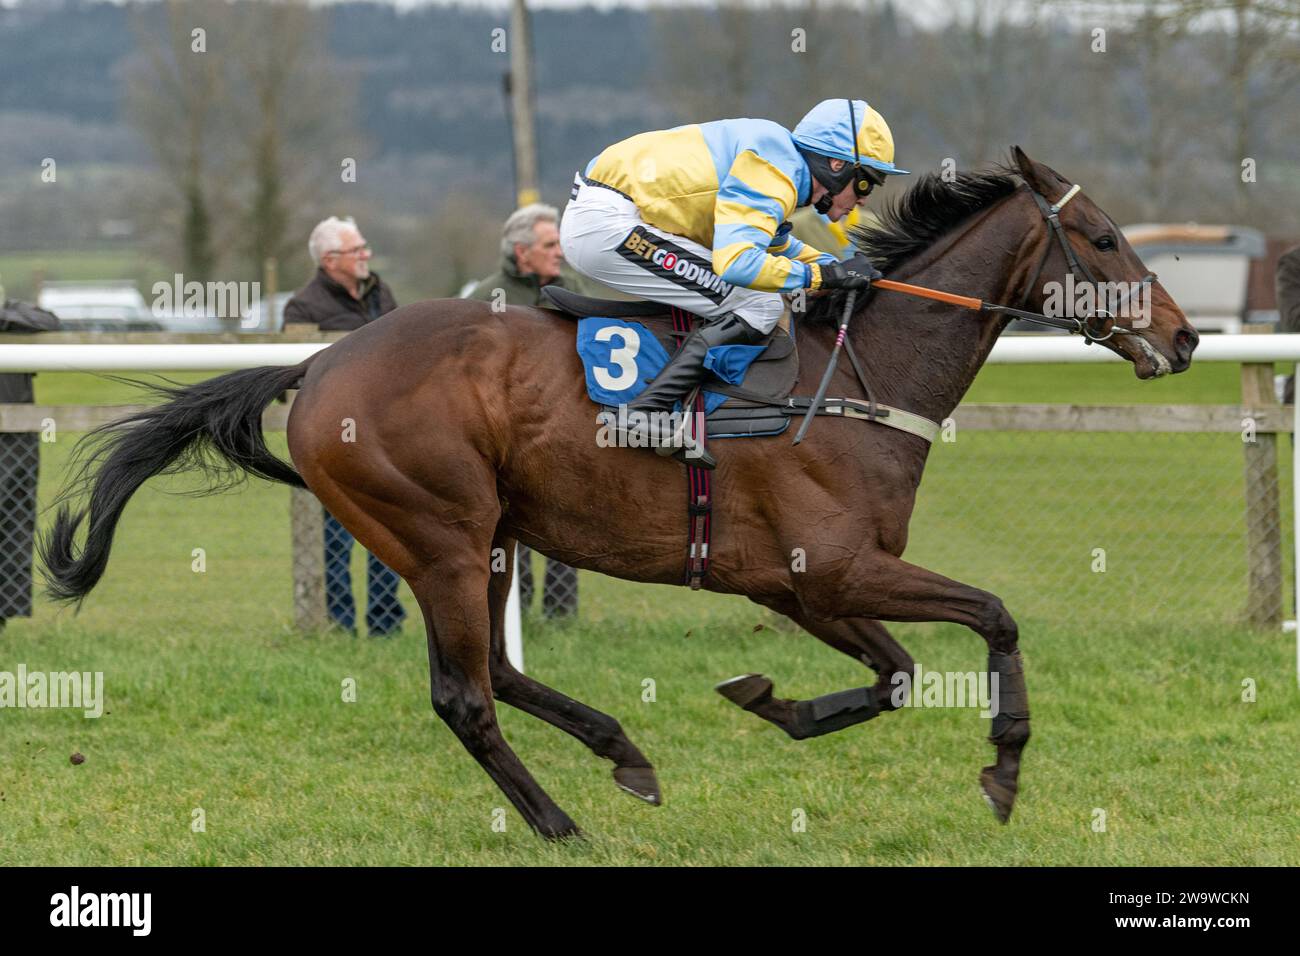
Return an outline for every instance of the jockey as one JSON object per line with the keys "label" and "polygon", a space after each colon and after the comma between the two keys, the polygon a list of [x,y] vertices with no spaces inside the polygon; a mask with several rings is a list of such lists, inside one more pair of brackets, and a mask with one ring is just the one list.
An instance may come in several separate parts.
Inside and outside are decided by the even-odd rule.
{"label": "jockey", "polygon": [[[758,119],[723,120],[640,134],[608,147],[577,175],[559,230],[565,259],[579,272],[620,291],[690,311],[703,319],[646,389],[628,406],[628,411],[668,412],[709,375],[703,362],[710,347],[761,342],[781,319],[785,306],[782,294],[798,290],[863,289],[881,274],[861,254],[842,262],[792,236],[789,215],[808,204],[838,223],[891,174],[907,174],[894,165],[893,137],[883,117],[863,101],[838,99],[820,102],[791,132],[775,122]],[[649,415],[649,444],[697,467],[712,468],[715,462],[702,448],[687,457],[680,428],[659,429],[666,415]]]}

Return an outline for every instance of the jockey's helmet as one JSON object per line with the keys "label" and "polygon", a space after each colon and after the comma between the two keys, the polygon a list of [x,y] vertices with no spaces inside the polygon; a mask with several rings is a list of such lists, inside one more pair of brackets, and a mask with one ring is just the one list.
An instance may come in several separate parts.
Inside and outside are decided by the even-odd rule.
{"label": "jockey's helmet", "polygon": [[[827,193],[816,207],[818,212],[827,212],[834,196],[852,181],[856,196],[866,196],[873,186],[883,185],[886,175],[905,175],[909,172],[894,165],[894,143],[891,131],[883,117],[863,100],[832,99],[822,101],[806,114],[793,131],[793,138],[816,180],[826,188]],[[837,172],[831,171],[829,159],[844,159],[845,165]]]}

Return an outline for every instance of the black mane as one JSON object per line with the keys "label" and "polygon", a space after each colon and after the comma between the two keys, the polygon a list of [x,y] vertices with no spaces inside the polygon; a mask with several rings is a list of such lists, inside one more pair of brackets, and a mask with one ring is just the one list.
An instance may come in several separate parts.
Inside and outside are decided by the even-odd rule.
{"label": "black mane", "polygon": [[[947,182],[937,173],[926,173],[906,192],[880,210],[877,223],[859,226],[850,231],[850,239],[857,250],[865,254],[887,276],[961,222],[1018,189],[1017,172],[1009,166],[999,165],[988,171],[967,171],[957,173],[955,180]],[[840,322],[845,293],[838,292],[818,297],[809,303],[808,318],[813,321]]]}

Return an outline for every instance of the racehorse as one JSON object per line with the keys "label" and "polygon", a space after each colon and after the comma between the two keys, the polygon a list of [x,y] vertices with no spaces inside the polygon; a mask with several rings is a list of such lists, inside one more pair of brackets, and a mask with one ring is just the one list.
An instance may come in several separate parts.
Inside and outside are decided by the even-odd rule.
{"label": "racehorse", "polygon": [[[501,735],[494,700],[522,709],[576,737],[613,766],[618,786],[655,805],[661,798],[653,767],[613,719],[515,670],[504,655],[504,615],[517,541],[572,566],[640,582],[680,583],[687,512],[679,463],[638,450],[597,446],[596,408],[587,397],[572,321],[550,310],[441,299],[402,307],[297,365],[236,371],[190,386],[159,386],[167,401],[97,430],[79,475],[90,499],[73,510],[65,497],[40,548],[52,597],[79,601],[96,585],[106,567],[115,526],[131,494],[150,476],[195,468],[221,478],[243,473],[310,489],[359,541],[409,583],[426,624],[433,707],[538,834],[555,839],[579,833],[574,823],[537,783]],[[875,684],[806,701],[774,697],[770,679],[750,674],[718,686],[723,695],[799,739],[842,729],[896,708],[893,675],[913,673],[913,661],[881,621],[941,621],[963,623],[986,641],[1001,700],[990,729],[997,760],[980,773],[983,792],[1002,823],[1011,816],[1030,719],[1016,624],[998,596],[903,561],[915,496],[931,445],[923,438],[873,422],[818,417],[809,440],[793,448],[777,437],[731,440],[718,447],[709,590],[745,596],[790,618],[813,636],[877,671]],[[1077,270],[1107,282],[1143,282],[1151,294],[1146,320],[1090,336],[1130,361],[1140,379],[1188,369],[1198,335],[1103,211],[1058,174],[1014,148],[1011,165],[987,171],[923,177],[855,241],[890,276],[987,300],[1044,307],[1044,285]],[[1009,319],[875,291],[857,303],[848,339],[880,401],[939,422],[951,416]],[[844,294],[814,302],[800,321],[800,392],[807,395],[831,353]],[[293,467],[274,456],[264,443],[260,415],[279,394],[297,386],[286,435]],[[855,378],[840,369],[833,394],[855,394]],[[89,517],[84,545],[75,545],[78,526]]]}

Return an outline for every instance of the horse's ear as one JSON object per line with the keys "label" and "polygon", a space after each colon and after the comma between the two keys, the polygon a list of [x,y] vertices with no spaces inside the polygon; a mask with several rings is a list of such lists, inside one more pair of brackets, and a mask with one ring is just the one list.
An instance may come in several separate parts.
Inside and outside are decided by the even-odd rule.
{"label": "horse's ear", "polygon": [[1033,162],[1027,155],[1019,145],[1012,146],[1012,158],[1021,176],[1028,180],[1032,174],[1031,170]]}
{"label": "horse's ear", "polygon": [[1012,146],[1012,158],[1020,174],[1033,189],[1044,195],[1053,195],[1059,191],[1062,186],[1068,186],[1069,182],[1049,167],[1032,159],[1018,146]]}

